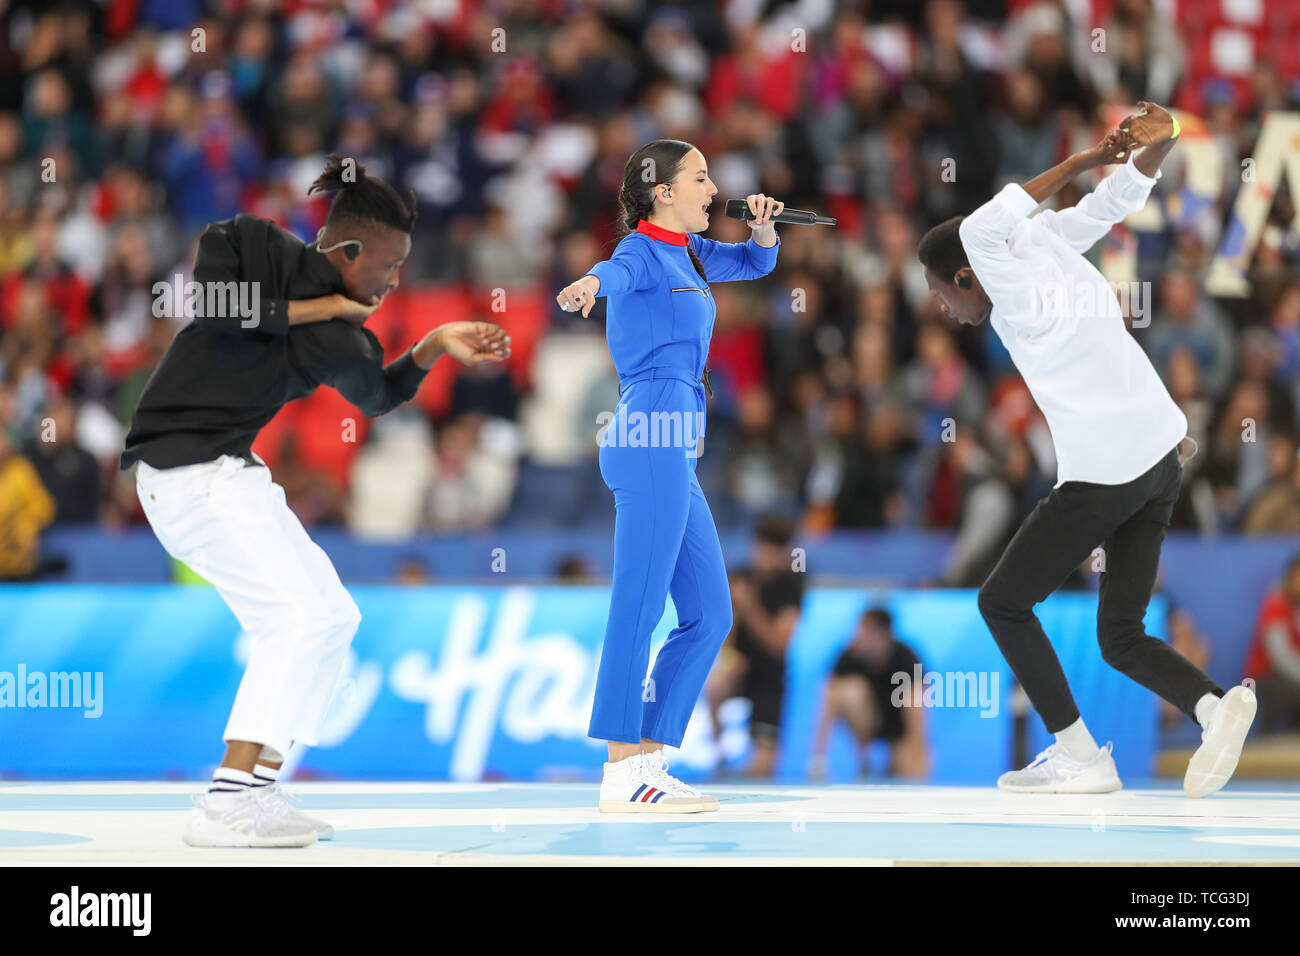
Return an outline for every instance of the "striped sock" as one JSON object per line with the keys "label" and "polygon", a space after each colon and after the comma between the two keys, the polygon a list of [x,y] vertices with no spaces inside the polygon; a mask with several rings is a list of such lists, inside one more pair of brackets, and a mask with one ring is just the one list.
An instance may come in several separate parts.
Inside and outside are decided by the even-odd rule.
{"label": "striped sock", "polygon": [[253,774],[240,770],[220,765],[214,773],[212,783],[208,792],[228,794],[246,790],[253,785]]}
{"label": "striped sock", "polygon": [[269,786],[277,782],[281,769],[280,767],[273,768],[259,763],[255,765],[252,786],[254,788],[259,788]]}

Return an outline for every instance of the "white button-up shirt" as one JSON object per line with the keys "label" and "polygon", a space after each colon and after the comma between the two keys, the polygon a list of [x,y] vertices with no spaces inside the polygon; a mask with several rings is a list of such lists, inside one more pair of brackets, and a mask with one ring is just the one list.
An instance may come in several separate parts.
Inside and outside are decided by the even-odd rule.
{"label": "white button-up shirt", "polygon": [[1115,292],[1083,253],[1125,217],[1142,209],[1156,180],[1137,171],[1131,157],[1074,207],[1029,217],[1038,204],[1020,185],[1010,184],[961,222],[959,235],[971,266],[992,303],[990,321],[1048,422],[1056,451],[1059,485],[1069,480],[1114,485],[1136,479],[1162,459],[1187,433],[1187,421],[1125,324]]}

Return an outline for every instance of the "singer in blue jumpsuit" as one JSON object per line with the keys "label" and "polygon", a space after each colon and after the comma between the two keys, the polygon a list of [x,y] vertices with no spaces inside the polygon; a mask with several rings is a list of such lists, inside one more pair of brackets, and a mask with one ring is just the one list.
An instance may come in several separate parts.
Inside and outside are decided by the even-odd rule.
{"label": "singer in blue jumpsuit", "polygon": [[[674,747],[680,746],[692,712],[717,653],[731,628],[732,614],[728,580],[716,528],[695,472],[705,410],[705,391],[701,381],[717,310],[711,292],[696,270],[685,247],[689,241],[711,282],[755,279],[773,271],[780,242],[766,249],[753,240],[732,244],[665,229],[644,220],[620,242],[612,256],[589,270],[601,282],[596,296],[607,296],[607,343],[620,380],[620,402],[603,440],[598,457],[603,478],[616,497],[615,553],[610,612],[601,655],[589,737],[635,744],[643,738]],[[651,634],[662,616],[670,593],[679,618],[657,657],[653,673],[646,680]],[[660,423],[682,423],[681,431],[647,425],[641,441],[623,422],[652,421],[658,411]],[[655,443],[654,435],[681,435],[681,441]]]}

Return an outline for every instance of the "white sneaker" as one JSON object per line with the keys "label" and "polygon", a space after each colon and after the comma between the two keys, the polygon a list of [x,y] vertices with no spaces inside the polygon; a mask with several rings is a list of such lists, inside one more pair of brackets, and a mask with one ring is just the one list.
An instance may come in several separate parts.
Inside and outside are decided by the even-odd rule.
{"label": "white sneaker", "polygon": [[1120,790],[1122,786],[1112,756],[1113,746],[1109,741],[1090,762],[1081,762],[1071,759],[1055,742],[1042,752],[1023,770],[1005,772],[996,783],[1001,790],[1020,793],[1106,793]]}
{"label": "white sneaker", "polygon": [[1184,781],[1184,792],[1189,797],[1202,797],[1215,792],[1223,787],[1236,769],[1245,739],[1256,714],[1257,700],[1251,689],[1244,686],[1236,686],[1227,691],[1211,715],[1208,727],[1202,731],[1202,743],[1190,759]]}
{"label": "white sneaker", "polygon": [[693,788],[668,774],[662,751],[639,753],[620,761],[605,763],[599,801],[599,810],[603,812],[646,813],[689,813],[719,810],[719,803],[713,796],[702,795]]}
{"label": "white sneaker", "polygon": [[235,793],[217,795],[206,793],[196,798],[183,838],[186,844],[197,847],[299,847],[311,845],[318,839],[315,829],[305,822],[289,818],[274,809],[266,798],[250,787]]}
{"label": "white sneaker", "polygon": [[260,787],[251,788],[261,794],[271,811],[285,819],[298,821],[306,824],[314,829],[320,841],[331,840],[334,834],[333,826],[324,821],[304,814],[295,807],[291,801],[298,799],[297,795],[288,793],[279,787],[277,782]]}

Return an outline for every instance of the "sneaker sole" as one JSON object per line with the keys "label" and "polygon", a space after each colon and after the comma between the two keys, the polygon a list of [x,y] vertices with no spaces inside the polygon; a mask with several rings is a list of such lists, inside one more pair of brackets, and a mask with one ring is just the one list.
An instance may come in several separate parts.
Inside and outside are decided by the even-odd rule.
{"label": "sneaker sole", "polygon": [[296,848],[309,846],[317,842],[317,836],[314,834],[259,838],[241,836],[221,837],[206,835],[196,835],[187,831],[182,834],[182,841],[189,846],[199,848]]}
{"label": "sneaker sole", "polygon": [[655,804],[626,801],[599,801],[599,811],[607,813],[646,813],[673,814],[707,812],[717,811],[720,807],[716,802],[709,804]]}
{"label": "sneaker sole", "polygon": [[1230,689],[1221,700],[1216,715],[1214,732],[1193,754],[1184,778],[1184,793],[1191,798],[1199,798],[1216,792],[1223,787],[1235,772],[1246,736],[1257,712],[1257,699],[1249,688],[1239,686]]}
{"label": "sneaker sole", "polygon": [[1039,787],[1005,784],[999,781],[997,785],[1001,791],[1016,793],[1072,794],[1098,794],[1116,792],[1122,790],[1122,782],[1116,781],[1080,786],[1072,786],[1068,784],[1061,784],[1044,787]]}

